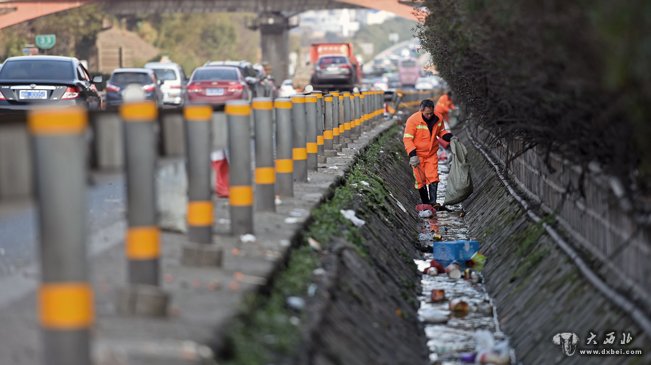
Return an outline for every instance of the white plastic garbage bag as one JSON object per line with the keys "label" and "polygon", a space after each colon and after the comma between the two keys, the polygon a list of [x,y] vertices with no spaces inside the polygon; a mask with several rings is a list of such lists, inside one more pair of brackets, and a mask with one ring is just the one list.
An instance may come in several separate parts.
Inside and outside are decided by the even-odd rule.
{"label": "white plastic garbage bag", "polygon": [[453,138],[450,145],[452,157],[452,160],[450,164],[450,171],[448,177],[444,203],[444,205],[449,205],[456,204],[464,200],[473,192],[472,181],[470,174],[470,165],[467,160],[467,151],[465,147],[457,138]]}

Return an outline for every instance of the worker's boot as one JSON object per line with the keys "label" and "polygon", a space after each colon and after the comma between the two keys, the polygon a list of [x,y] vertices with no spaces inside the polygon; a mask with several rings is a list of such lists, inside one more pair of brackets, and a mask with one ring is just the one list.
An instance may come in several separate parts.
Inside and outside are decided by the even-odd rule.
{"label": "worker's boot", "polygon": [[428,203],[433,206],[436,204],[437,192],[438,183],[432,183],[428,185],[429,195],[429,199]]}
{"label": "worker's boot", "polygon": [[430,201],[428,193],[427,187],[426,185],[419,189],[418,190],[421,200],[422,204],[429,204]]}

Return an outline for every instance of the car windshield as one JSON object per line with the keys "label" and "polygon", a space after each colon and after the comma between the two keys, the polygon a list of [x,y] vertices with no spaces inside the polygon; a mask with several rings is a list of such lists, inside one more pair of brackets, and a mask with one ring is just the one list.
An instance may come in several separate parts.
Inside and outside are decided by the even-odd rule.
{"label": "car windshield", "polygon": [[153,69],[156,75],[157,79],[162,80],[175,80],[177,79],[176,74],[173,69],[160,68],[156,68],[158,69]]}
{"label": "car windshield", "polygon": [[15,61],[7,61],[0,70],[0,79],[9,80],[37,80],[60,81],[69,81],[75,79],[74,69],[72,63],[68,61],[50,60],[17,60]]}
{"label": "car windshield", "polygon": [[152,81],[148,74],[144,73],[126,72],[121,72],[119,73],[114,73],[111,78],[109,82],[112,84],[117,85],[138,84],[143,85],[152,83]]}
{"label": "car windshield", "polygon": [[417,65],[415,61],[411,60],[404,60],[406,61],[402,61],[400,65],[401,67],[410,68],[417,67]]}
{"label": "car windshield", "polygon": [[233,68],[214,68],[205,68],[197,69],[192,77],[193,81],[221,80],[236,81],[238,80],[238,76],[237,71]]}
{"label": "car windshield", "polygon": [[339,64],[344,64],[348,63],[346,57],[336,56],[332,56],[334,57],[324,57],[320,59],[319,64],[320,66]]}

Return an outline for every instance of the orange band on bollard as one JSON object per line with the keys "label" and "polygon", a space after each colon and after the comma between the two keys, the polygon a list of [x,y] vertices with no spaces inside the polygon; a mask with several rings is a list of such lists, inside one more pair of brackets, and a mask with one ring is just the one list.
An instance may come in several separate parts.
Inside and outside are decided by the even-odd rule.
{"label": "orange band on bollard", "polygon": [[305,98],[305,102],[310,103],[315,103],[317,102],[317,98],[314,96],[306,96]]}
{"label": "orange band on bollard", "polygon": [[253,191],[252,186],[231,186],[229,192],[229,205],[236,207],[245,207],[253,205]]}
{"label": "orange band on bollard", "polygon": [[319,146],[324,145],[324,136],[317,136],[317,145]]}
{"label": "orange band on bollard", "polygon": [[187,221],[188,225],[193,226],[211,226],[214,221],[214,209],[212,201],[189,201],[187,207]]}
{"label": "orange band on bollard", "polygon": [[94,322],[94,316],[93,295],[92,290],[88,284],[83,282],[72,282],[68,283],[45,283],[39,288],[38,292],[39,318],[41,326],[48,329],[65,330],[74,330],[88,328]]}
{"label": "orange band on bollard", "polygon": [[82,108],[75,107],[73,108],[42,110],[34,110],[29,112],[28,117],[28,128],[31,133],[37,135],[50,135],[73,134],[79,133],[85,130],[87,126],[87,116],[86,111]]}
{"label": "orange band on bollard", "polygon": [[351,128],[351,122],[348,122],[344,123],[343,128],[344,126],[344,131],[349,131]]}
{"label": "orange band on bollard", "polygon": [[328,130],[324,131],[324,139],[327,140],[332,140],[333,138],[333,131],[331,130]]}
{"label": "orange band on bollard", "polygon": [[293,160],[306,160],[307,158],[307,153],[306,148],[293,148],[292,151]]}
{"label": "orange band on bollard", "polygon": [[227,104],[225,108],[225,112],[227,115],[240,116],[249,116],[251,113],[251,107],[247,104]]}
{"label": "orange band on bollard", "polygon": [[339,127],[335,127],[333,130],[333,136],[339,136],[340,134],[340,132]]}
{"label": "orange band on bollard", "polygon": [[253,101],[252,105],[253,109],[258,110],[271,110],[273,106],[273,105],[272,101],[268,100],[260,100],[256,101]]}
{"label": "orange band on bollard", "polygon": [[155,103],[152,101],[143,101],[141,102],[127,103],[120,106],[119,112],[122,119],[126,122],[153,122],[157,119],[158,115],[158,110]]}
{"label": "orange band on bollard", "polygon": [[293,160],[291,159],[280,159],[275,161],[276,168],[276,172],[279,173],[293,173]]}
{"label": "orange band on bollard", "polygon": [[331,102],[333,101],[333,97],[332,96],[328,96],[326,97],[325,98],[325,102]]}
{"label": "orange band on bollard", "polygon": [[275,184],[275,171],[274,167],[259,167],[255,169],[255,184]]}
{"label": "orange band on bollard", "polygon": [[308,154],[314,154],[318,152],[318,148],[317,143],[312,142],[308,142],[306,145]]}
{"label": "orange band on bollard", "polygon": [[292,103],[297,104],[305,103],[305,98],[303,97],[292,97],[291,99]]}
{"label": "orange band on bollard", "polygon": [[323,98],[323,95],[320,93],[318,93],[314,95],[317,97],[315,98],[319,99]]}
{"label": "orange band on bollard", "polygon": [[148,227],[130,227],[127,231],[125,247],[127,258],[131,260],[146,260],[155,259],[160,257],[160,231],[158,227],[150,226]]}
{"label": "orange band on bollard", "polygon": [[188,121],[204,122],[211,121],[213,112],[212,107],[205,105],[189,105],[185,106],[183,111],[185,120]]}
{"label": "orange band on bollard", "polygon": [[274,107],[278,109],[290,109],[292,108],[292,104],[290,101],[276,100],[274,103]]}

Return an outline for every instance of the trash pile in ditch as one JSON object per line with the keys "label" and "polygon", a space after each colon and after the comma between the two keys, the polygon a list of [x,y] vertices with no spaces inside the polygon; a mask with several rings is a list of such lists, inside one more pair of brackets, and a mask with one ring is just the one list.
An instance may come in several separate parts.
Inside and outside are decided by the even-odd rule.
{"label": "trash pile in ditch", "polygon": [[[460,205],[451,206],[449,211],[435,211],[430,205],[419,205],[419,244],[423,253],[422,259],[415,261],[423,275],[421,284],[423,291],[419,298],[421,305],[418,313],[421,320],[425,325],[431,364],[449,365],[460,364],[491,364],[500,365],[515,364],[515,354],[509,345],[508,338],[501,332],[492,301],[484,289],[481,271],[487,258],[481,254],[481,243],[470,239],[463,219],[464,213]],[[445,191],[448,169],[445,156],[440,157],[440,179],[438,197]]]}

